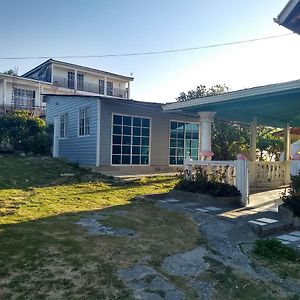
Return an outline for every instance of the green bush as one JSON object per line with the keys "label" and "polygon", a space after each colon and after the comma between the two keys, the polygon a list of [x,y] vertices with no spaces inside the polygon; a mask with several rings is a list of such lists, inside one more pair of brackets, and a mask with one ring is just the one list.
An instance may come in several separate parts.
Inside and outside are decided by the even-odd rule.
{"label": "green bush", "polygon": [[299,259],[295,250],[283,244],[279,241],[275,239],[270,239],[266,240],[257,240],[254,248],[253,253],[263,258],[271,260],[284,261],[291,261],[293,262]]}
{"label": "green bush", "polygon": [[295,216],[300,217],[300,175],[296,175],[298,176],[291,176],[291,182],[289,188],[289,194],[287,195],[282,195],[281,200],[283,201],[284,205],[285,206],[291,210]]}
{"label": "green bush", "polygon": [[187,180],[183,174],[180,175],[180,181],[176,184],[175,189],[184,191],[189,192],[204,194],[209,194],[216,197],[221,196],[225,197],[236,196],[241,196],[240,191],[234,186],[223,182],[225,177],[225,172],[213,173],[208,175],[206,171],[200,167],[198,167],[194,176],[194,180]]}
{"label": "green bush", "polygon": [[31,116],[28,112],[24,111],[17,111],[0,117],[0,144],[8,146],[14,151],[22,151],[26,153],[31,152],[35,154],[49,154],[50,152],[52,132],[53,132],[51,127],[46,127],[45,121],[37,117]]}

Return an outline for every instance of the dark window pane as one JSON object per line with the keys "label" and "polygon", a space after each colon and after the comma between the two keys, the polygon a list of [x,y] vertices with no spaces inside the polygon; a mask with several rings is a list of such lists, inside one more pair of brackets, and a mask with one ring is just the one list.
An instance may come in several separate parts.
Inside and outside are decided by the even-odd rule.
{"label": "dark window pane", "polygon": [[184,123],[178,122],[178,128],[176,129],[183,131],[184,131],[185,125]]}
{"label": "dark window pane", "polygon": [[122,124],[122,116],[118,115],[114,115],[113,118],[113,124],[123,125]]}
{"label": "dark window pane", "polygon": [[133,146],[132,149],[132,153],[135,154],[140,154],[141,150],[140,146]]}
{"label": "dark window pane", "polygon": [[183,157],[177,157],[177,164],[183,164]]}
{"label": "dark window pane", "polygon": [[172,130],[176,130],[177,128],[177,122],[171,122],[171,128]]}
{"label": "dark window pane", "polygon": [[121,144],[121,136],[115,135],[113,135],[113,144]]}
{"label": "dark window pane", "polygon": [[177,151],[177,156],[183,156],[184,155],[184,151],[183,148],[178,148]]}
{"label": "dark window pane", "polygon": [[120,164],[121,162],[121,156],[119,155],[113,155],[112,158],[112,164]]}
{"label": "dark window pane", "polygon": [[113,151],[112,149],[113,153],[114,154],[121,154],[121,146],[113,146]]}
{"label": "dark window pane", "polygon": [[176,147],[176,139],[170,139],[170,147]]}
{"label": "dark window pane", "polygon": [[113,126],[113,134],[121,134],[122,130],[122,127],[120,126]]}
{"label": "dark window pane", "polygon": [[130,146],[122,146],[122,154],[130,154]]}
{"label": "dark window pane", "polygon": [[130,126],[131,126],[131,117],[125,116],[123,116],[123,125]]}
{"label": "dark window pane", "polygon": [[189,123],[188,122],[185,126],[185,128],[186,132],[191,131],[192,131],[193,127],[193,125]]}
{"label": "dark window pane", "polygon": [[130,156],[122,156],[122,164],[130,164]]}
{"label": "dark window pane", "polygon": [[186,139],[191,139],[192,135],[192,133],[193,132],[189,131],[187,132],[186,133]]}
{"label": "dark window pane", "polygon": [[133,119],[133,126],[135,126],[140,127],[141,125],[141,118],[135,117]]}
{"label": "dark window pane", "polygon": [[142,145],[145,146],[149,146],[149,138],[142,138]]}
{"label": "dark window pane", "polygon": [[175,165],[176,163],[176,158],[172,156],[170,158],[170,163],[171,165]]}
{"label": "dark window pane", "polygon": [[124,126],[123,129],[123,134],[126,135],[131,135],[131,127]]}
{"label": "dark window pane", "polygon": [[175,156],[176,154],[176,148],[170,148],[170,156]]}
{"label": "dark window pane", "polygon": [[139,127],[134,127],[133,130],[133,135],[136,136],[140,136],[141,134],[141,128]]}
{"label": "dark window pane", "polygon": [[197,160],[198,154],[198,149],[191,149],[191,155],[192,157],[196,157]]}
{"label": "dark window pane", "polygon": [[172,138],[176,138],[177,134],[177,131],[172,130],[170,136]]}
{"label": "dark window pane", "polygon": [[140,145],[140,137],[133,137],[133,145]]}
{"label": "dark window pane", "polygon": [[193,148],[197,148],[198,146],[198,140],[192,140],[191,143],[191,147]]}
{"label": "dark window pane", "polygon": [[148,119],[143,118],[142,121],[142,127],[150,127],[150,120]]}
{"label": "dark window pane", "polygon": [[141,150],[142,155],[148,155],[149,153],[149,147],[142,147]]}
{"label": "dark window pane", "polygon": [[140,164],[140,156],[132,156],[132,164]]}
{"label": "dark window pane", "polygon": [[130,145],[131,143],[131,137],[129,136],[124,136],[123,135],[122,140],[123,145]]}
{"label": "dark window pane", "polygon": [[194,131],[195,132],[192,132],[191,138],[194,139],[198,139],[198,132]]}
{"label": "dark window pane", "polygon": [[178,137],[179,139],[183,139],[184,137],[184,131],[178,131]]}
{"label": "dark window pane", "polygon": [[144,136],[148,137],[149,135],[149,128],[142,128],[142,136]]}
{"label": "dark window pane", "polygon": [[149,157],[147,156],[142,156],[141,159],[141,164],[148,164],[149,162]]}
{"label": "dark window pane", "polygon": [[182,148],[184,148],[184,140],[183,139],[181,140],[177,140],[177,147]]}

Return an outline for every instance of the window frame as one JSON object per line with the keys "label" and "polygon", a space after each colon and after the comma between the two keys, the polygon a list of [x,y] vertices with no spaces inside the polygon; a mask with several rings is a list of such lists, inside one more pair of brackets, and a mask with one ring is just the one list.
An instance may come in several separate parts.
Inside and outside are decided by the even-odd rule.
{"label": "window frame", "polygon": [[[125,114],[116,112],[112,112],[111,117],[111,135],[110,133],[111,138],[110,142],[111,146],[110,157],[110,165],[113,166],[150,166],[151,164],[151,155],[152,135],[152,117],[148,116],[136,115]],[[130,163],[128,164],[121,164],[123,163],[117,164],[113,164],[112,160],[113,152],[113,145],[114,147],[113,140],[113,120],[115,115],[121,116],[124,117],[130,117],[131,119],[131,124],[130,145]],[[149,134],[148,159],[148,163],[146,164],[132,164],[132,160],[133,150],[132,152],[133,144],[133,118],[149,119]],[[123,133],[119,135],[123,138]],[[141,129],[144,126],[140,126]],[[142,135],[140,135],[140,138],[142,138]],[[122,143],[121,146],[122,148]],[[142,156],[141,154],[140,157]]]}
{"label": "window frame", "polygon": [[84,74],[80,73],[77,73],[77,90],[82,91],[84,91]]}
{"label": "window frame", "polygon": [[[168,162],[169,166],[183,166],[184,164],[185,155],[186,149],[186,130],[184,130],[184,136],[183,143],[184,141],[183,156],[183,164],[171,164],[170,161],[170,156],[171,158],[170,152],[171,148],[175,148],[173,147],[171,147],[171,122],[184,123],[186,127],[186,124],[193,124],[198,125],[198,152],[199,154],[200,144],[200,127],[199,122],[195,121],[185,121],[173,119],[172,118],[169,122],[168,141],[168,146],[169,144],[168,151]],[[178,157],[176,154],[175,157]]]}
{"label": "window frame", "polygon": [[[77,137],[81,137],[80,138],[84,137],[88,137],[90,136],[91,116],[91,106],[89,105],[87,106],[79,107],[78,110],[78,116],[77,133]],[[84,110],[84,114],[83,133],[85,134],[80,134],[80,114],[81,110]],[[89,122],[88,127],[86,127],[86,112],[87,108],[89,111],[89,117],[88,115]],[[88,133],[86,133],[86,128],[89,128],[88,129]]]}
{"label": "window frame", "polygon": [[[68,115],[67,113],[63,113],[59,115],[59,139],[67,139],[68,137]],[[64,117],[64,136],[61,136],[62,130],[61,125],[61,121],[63,115]]]}

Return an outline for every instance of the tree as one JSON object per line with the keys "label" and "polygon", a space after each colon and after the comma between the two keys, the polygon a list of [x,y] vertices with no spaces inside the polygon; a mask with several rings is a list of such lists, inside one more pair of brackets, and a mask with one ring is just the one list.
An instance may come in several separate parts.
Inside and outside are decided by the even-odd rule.
{"label": "tree", "polygon": [[17,76],[18,75],[16,71],[12,69],[11,69],[4,71],[3,74],[14,76]]}
{"label": "tree", "polygon": [[[214,160],[231,160],[236,159],[236,155],[239,153],[243,153],[247,151],[249,147],[249,126],[235,121],[230,121],[215,119],[212,126],[212,150],[214,153]],[[179,97],[175,99],[180,102],[184,101],[188,101],[193,99],[207,97],[224,93],[228,92],[229,88],[225,85],[218,84],[208,88],[204,85],[197,86],[196,90],[191,90],[186,93],[182,92]]]}

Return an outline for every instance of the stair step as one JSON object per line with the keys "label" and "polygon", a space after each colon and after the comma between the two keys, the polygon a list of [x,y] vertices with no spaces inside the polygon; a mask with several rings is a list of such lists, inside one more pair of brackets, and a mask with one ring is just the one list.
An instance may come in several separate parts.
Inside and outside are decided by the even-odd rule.
{"label": "stair step", "polygon": [[249,226],[251,226],[254,231],[261,237],[265,237],[271,235],[273,235],[277,233],[281,233],[289,230],[292,229],[292,224],[289,222],[284,221],[280,220],[277,220],[277,222],[269,223],[262,222],[257,220],[252,220],[254,221],[248,221]]}

